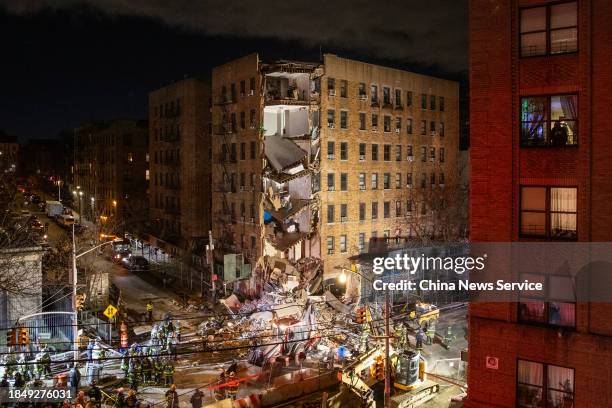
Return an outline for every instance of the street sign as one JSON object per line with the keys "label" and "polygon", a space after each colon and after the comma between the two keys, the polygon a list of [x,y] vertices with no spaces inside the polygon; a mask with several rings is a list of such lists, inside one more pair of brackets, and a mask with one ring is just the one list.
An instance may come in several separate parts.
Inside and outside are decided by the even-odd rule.
{"label": "street sign", "polygon": [[110,303],[103,313],[104,315],[110,319],[114,317],[118,310],[116,307],[111,304]]}

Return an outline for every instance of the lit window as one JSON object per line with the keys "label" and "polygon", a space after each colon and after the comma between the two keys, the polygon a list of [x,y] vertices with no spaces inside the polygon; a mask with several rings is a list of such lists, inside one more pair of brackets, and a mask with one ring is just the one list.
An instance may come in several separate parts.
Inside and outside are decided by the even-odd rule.
{"label": "lit window", "polygon": [[573,240],[577,238],[576,220],[577,214],[577,188],[549,187],[521,187],[521,196],[520,200],[521,206],[520,234],[526,236],[535,236],[556,239],[568,239]]}
{"label": "lit window", "polygon": [[574,369],[558,366],[523,360],[518,360],[517,375],[517,407],[524,408],[543,408],[574,407]]}
{"label": "lit window", "polygon": [[521,98],[521,145],[526,147],[537,146],[558,147],[576,145],[578,137],[578,97],[574,94],[562,95],[527,97]]}
{"label": "lit window", "polygon": [[521,56],[524,57],[575,52],[578,48],[577,7],[577,2],[569,2],[549,6],[526,8],[521,10],[520,23],[520,48]]}

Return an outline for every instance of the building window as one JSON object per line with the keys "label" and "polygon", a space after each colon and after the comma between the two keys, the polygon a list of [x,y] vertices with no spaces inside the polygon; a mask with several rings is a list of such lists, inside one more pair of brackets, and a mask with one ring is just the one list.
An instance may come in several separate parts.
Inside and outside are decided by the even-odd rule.
{"label": "building window", "polygon": [[371,212],[372,212],[371,216],[373,220],[377,219],[378,217],[378,202],[372,202],[371,207]]}
{"label": "building window", "polygon": [[401,189],[401,173],[396,173],[396,189]]}
{"label": "building window", "polygon": [[436,151],[435,147],[431,147],[430,150],[430,160],[431,162],[435,162],[436,152]]}
{"label": "building window", "polygon": [[359,146],[359,159],[360,161],[364,161],[366,156],[366,144],[364,143],[360,143]]}
{"label": "building window", "polygon": [[408,134],[412,134],[413,132],[413,120],[410,118],[408,118],[407,121],[407,132]]}
{"label": "building window", "polygon": [[400,117],[396,117],[395,124],[395,131],[396,133],[400,133],[401,132],[401,128],[402,118]]}
{"label": "building window", "polygon": [[390,189],[390,173],[384,173],[383,178],[383,185],[384,189]]}
{"label": "building window", "polygon": [[335,178],[334,173],[328,173],[327,176],[327,181],[328,191],[334,191],[335,189]]}
{"label": "building window", "polygon": [[347,251],[347,235],[341,235],[340,238],[340,252],[342,253],[346,253]]}
{"label": "building window", "polygon": [[445,129],[444,124],[445,123],[441,122],[439,124],[439,133],[440,137],[444,137]]}
{"label": "building window", "polygon": [[402,146],[400,145],[396,145],[395,154],[396,152],[396,161],[401,161],[402,159]]}
{"label": "building window", "polygon": [[556,147],[576,145],[578,136],[578,119],[577,95],[571,95],[542,96],[521,98],[521,146],[525,147],[538,146]]}
{"label": "building window", "polygon": [[341,142],[340,145],[340,159],[343,160],[348,160],[348,143],[346,142]]}
{"label": "building window", "polygon": [[347,129],[348,125],[348,112],[346,111],[341,111],[340,114],[341,123],[340,124],[342,129]]}
{"label": "building window", "polygon": [[412,214],[412,202],[411,200],[407,200],[406,205],[406,215],[409,216]]}
{"label": "building window", "polygon": [[377,105],[378,103],[378,91],[377,93],[378,88],[377,85],[373,84],[371,86],[371,104],[373,105]]}
{"label": "building window", "polygon": [[347,191],[348,179],[348,174],[346,173],[341,173],[340,177],[342,178],[340,179],[341,185],[341,191]]}
{"label": "building window", "polygon": [[421,149],[421,162],[426,162],[427,160],[426,155],[427,157],[427,148],[426,146],[422,146]]}
{"label": "building window", "polygon": [[334,237],[332,236],[328,236],[327,239],[327,254],[330,255],[334,254]]}
{"label": "building window", "polygon": [[389,218],[390,216],[390,202],[386,201],[383,204],[383,210],[384,218]]}
{"label": "building window", "polygon": [[413,102],[413,92],[411,91],[407,91],[406,105],[409,107],[411,107]]}
{"label": "building window", "polygon": [[366,90],[366,84],[364,83],[359,83],[359,98],[362,99],[366,99],[367,95]]}
{"label": "building window", "polygon": [[246,115],[244,111],[241,111],[240,114],[240,127],[243,131],[246,127]]}
{"label": "building window", "polygon": [[251,141],[250,144],[250,159],[255,159],[256,157],[256,143],[255,141]]}
{"label": "building window", "polygon": [[436,177],[435,173],[432,172],[430,176],[430,183],[432,187],[434,187],[436,183]]}
{"label": "building window", "polygon": [[335,79],[333,78],[328,78],[327,81],[328,95],[331,96],[335,96]]}
{"label": "building window", "polygon": [[331,141],[328,141],[328,149],[327,156],[328,160],[332,160],[334,159],[335,149],[335,142]]}
{"label": "building window", "polygon": [[252,77],[250,79],[250,84],[249,88],[250,92],[250,95],[253,95],[255,90],[255,79],[256,78]]}
{"label": "building window", "polygon": [[334,128],[335,120],[335,112],[333,109],[329,109],[327,113],[327,118],[328,128]]}
{"label": "building window", "polygon": [[436,108],[436,97],[433,95],[431,95],[430,98],[430,110],[435,110]]}
{"label": "building window", "polygon": [[360,252],[364,252],[365,250],[365,233],[359,233],[358,243]]}
{"label": "building window", "polygon": [[400,89],[396,89],[395,92],[395,107],[397,108],[401,108],[402,106],[401,95],[402,93]]}
{"label": "building window", "polygon": [[363,191],[364,190],[366,189],[366,180],[365,182],[366,174],[364,173],[360,173],[359,176],[359,190]]}
{"label": "building window", "polygon": [[445,149],[444,147],[440,147],[439,151],[439,155],[440,163],[444,163],[445,161]]}
{"label": "building window", "polygon": [[359,203],[359,219],[360,221],[364,221],[365,220],[366,212],[365,203]]}
{"label": "building window", "polygon": [[391,130],[391,116],[385,115],[384,118],[384,132],[390,132]]}
{"label": "building window", "polygon": [[520,51],[522,57],[526,57],[553,54],[558,54],[576,52],[578,48],[577,7],[577,2],[564,3],[547,6],[526,8],[521,10],[520,15]]}
{"label": "building window", "polygon": [[388,87],[383,87],[383,105],[385,105],[386,106],[391,105],[390,88]]}
{"label": "building window", "polygon": [[372,144],[371,148],[372,158],[373,161],[377,161],[378,159],[378,144]]}
{"label": "building window", "polygon": [[427,133],[427,121],[425,120],[421,120],[421,130],[420,128],[421,135],[426,135]]}
{"label": "building window", "polygon": [[366,115],[364,112],[360,112],[359,115],[359,130],[366,130]]}
{"label": "building window", "polygon": [[523,274],[522,278],[542,283],[543,287],[546,292],[541,295],[539,293],[527,291],[521,292],[518,307],[518,313],[519,321],[524,322],[563,327],[576,327],[576,310],[575,295],[573,289],[575,286],[575,281],[570,276],[558,275],[541,275]]}
{"label": "building window", "polygon": [[246,160],[246,143],[242,142],[240,145],[240,160]]}
{"label": "building window", "polygon": [[341,209],[340,220],[343,224],[344,223],[348,221],[348,213],[347,204],[341,204],[340,211]]}
{"label": "building window", "polygon": [[573,240],[577,239],[577,189],[564,187],[532,187],[522,186],[521,191],[520,203],[521,207],[520,234],[526,236],[533,236],[554,239],[564,239]]}
{"label": "building window", "polygon": [[251,129],[255,129],[256,127],[256,118],[255,111],[256,110],[252,109],[250,111],[250,116],[249,125]]}
{"label": "building window", "polygon": [[344,98],[346,98],[348,95],[347,88],[348,90],[348,85],[347,80],[341,80],[340,83],[340,96]]}
{"label": "building window", "polygon": [[396,200],[395,207],[395,216],[397,217],[401,217],[401,202],[400,200]]}
{"label": "building window", "polygon": [[439,175],[439,184],[440,186],[444,186],[445,184],[445,175],[442,171]]}
{"label": "building window", "polygon": [[430,131],[432,136],[434,136],[436,131],[436,122],[434,121],[430,121]]}
{"label": "building window", "polygon": [[421,94],[421,109],[427,109],[427,95],[425,94]]}
{"label": "building window", "polygon": [[378,125],[378,115],[376,114],[372,114],[371,118],[372,124],[372,131],[377,131]]}
{"label": "building window", "polygon": [[427,178],[426,173],[422,173],[421,176],[421,188],[424,189],[426,188],[426,184]]}
{"label": "building window", "polygon": [[413,184],[413,174],[409,172],[408,174],[407,172],[407,177],[406,184],[407,182],[407,187],[411,188]]}
{"label": "building window", "polygon": [[445,98],[442,96],[440,96],[439,99],[439,108],[441,112],[445,111]]}
{"label": "building window", "polygon": [[385,144],[384,147],[384,161],[390,161],[390,151],[391,145]]}
{"label": "building window", "polygon": [[246,82],[245,80],[241,80],[240,83],[240,96],[244,97],[246,93]]}
{"label": "building window", "polygon": [[558,366],[523,360],[519,359],[517,363],[517,407],[524,408],[536,407],[541,408],[574,407],[574,369]]}
{"label": "building window", "polygon": [[335,213],[335,206],[333,205],[328,205],[327,208],[327,223],[334,223]]}
{"label": "building window", "polygon": [[376,190],[378,187],[378,173],[372,173],[371,176],[371,188],[372,190]]}

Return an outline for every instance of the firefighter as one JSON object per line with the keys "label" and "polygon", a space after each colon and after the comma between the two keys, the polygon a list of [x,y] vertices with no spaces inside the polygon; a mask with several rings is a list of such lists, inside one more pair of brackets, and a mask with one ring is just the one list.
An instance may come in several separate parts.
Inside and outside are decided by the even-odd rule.
{"label": "firefighter", "polygon": [[132,360],[130,363],[128,371],[127,380],[131,388],[137,390],[138,386],[137,369],[136,367],[137,363],[136,361]]}
{"label": "firefighter", "polygon": [[215,400],[220,401],[225,399],[226,397],[226,386],[225,381],[226,383],[226,377],[225,372],[226,371],[222,370],[219,376],[219,378],[217,382],[217,386],[215,388],[214,397],[215,395]]}
{"label": "firefighter", "polygon": [[234,373],[233,371],[229,373],[229,377],[227,387],[227,391],[228,397],[235,401],[236,398],[238,393],[239,383],[236,378]]}
{"label": "firefighter", "polygon": [[176,320],[175,324],[174,325],[174,332],[176,336],[177,341],[180,343],[181,329],[181,324],[180,320]]}
{"label": "firefighter", "polygon": [[149,300],[146,305],[146,308],[148,320],[150,323],[153,319],[153,304],[151,300]]}
{"label": "firefighter", "polygon": [[43,354],[41,358],[41,363],[42,361],[43,367],[44,375],[47,379],[51,377],[51,362],[52,362],[50,354],[46,346],[43,349]]}
{"label": "firefighter", "polygon": [[166,407],[169,408],[178,408],[179,406],[179,399],[175,384],[171,384],[170,388],[165,394],[167,404]]}
{"label": "firefighter", "polygon": [[142,378],[143,384],[150,384],[152,379],[152,371],[153,369],[151,359],[148,357],[144,357],[142,365]]}
{"label": "firefighter", "polygon": [[164,370],[165,385],[171,385],[174,381],[173,382],[174,370],[174,365],[168,361],[165,365]]}

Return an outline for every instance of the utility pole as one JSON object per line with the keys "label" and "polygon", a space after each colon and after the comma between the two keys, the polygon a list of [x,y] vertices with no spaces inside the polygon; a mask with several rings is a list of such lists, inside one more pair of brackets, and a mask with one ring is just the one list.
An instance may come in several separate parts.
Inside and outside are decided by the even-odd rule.
{"label": "utility pole", "polygon": [[391,387],[391,383],[390,344],[390,314],[389,293],[387,289],[385,292],[385,373],[384,396],[384,408],[390,408]]}
{"label": "utility pole", "polygon": [[209,243],[206,248],[207,252],[207,262],[209,266],[211,277],[211,289],[213,302],[213,306],[216,302],[216,283],[214,271],[214,247],[212,231],[209,229]]}

